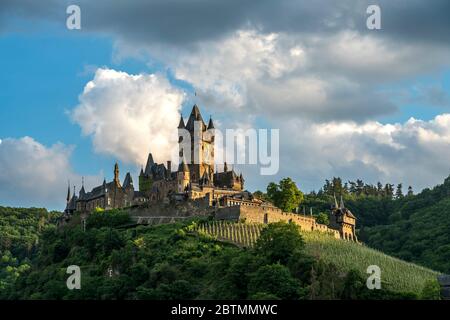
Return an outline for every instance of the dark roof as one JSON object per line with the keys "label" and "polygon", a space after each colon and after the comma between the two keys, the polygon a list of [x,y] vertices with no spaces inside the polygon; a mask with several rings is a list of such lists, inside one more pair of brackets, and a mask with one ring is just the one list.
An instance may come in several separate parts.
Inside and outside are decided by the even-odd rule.
{"label": "dark roof", "polygon": [[180,116],[180,121],[178,126],[179,130],[181,128],[185,128],[185,124],[182,116]]}
{"label": "dark roof", "polygon": [[214,129],[214,125],[211,117],[210,116],[208,127],[207,129]]}
{"label": "dark roof", "polygon": [[214,179],[214,185],[218,187],[222,187],[224,186],[231,187],[234,183],[234,181],[238,181],[240,179],[239,178],[236,173],[232,170],[230,171],[216,173]]}
{"label": "dark roof", "polygon": [[79,198],[75,195],[73,195],[70,201],[67,205],[66,210],[76,210],[76,203],[78,199]]}
{"label": "dark roof", "polygon": [[133,181],[131,176],[129,172],[126,175],[123,186],[123,188],[131,187],[129,186],[133,187]]}
{"label": "dark roof", "polygon": [[201,121],[202,126],[202,130],[206,130],[206,126],[204,122],[199,109],[197,105],[195,104],[193,107],[187,123],[186,126],[186,128],[190,131],[194,131],[194,122],[197,121]]}
{"label": "dark roof", "polygon": [[350,210],[346,209],[344,209],[345,214],[352,218],[356,219],[356,218],[352,213]]}
{"label": "dark roof", "polygon": [[155,164],[153,158],[152,154],[150,153],[149,152],[147,163],[145,169],[145,171],[144,171],[146,175],[150,175],[151,173],[151,167]]}
{"label": "dark roof", "polygon": [[139,191],[134,191],[134,198],[141,197],[145,197],[145,194],[143,192]]}
{"label": "dark roof", "polygon": [[79,195],[79,199],[82,200],[83,200],[86,195],[85,189],[83,184],[82,187],[80,190]]}

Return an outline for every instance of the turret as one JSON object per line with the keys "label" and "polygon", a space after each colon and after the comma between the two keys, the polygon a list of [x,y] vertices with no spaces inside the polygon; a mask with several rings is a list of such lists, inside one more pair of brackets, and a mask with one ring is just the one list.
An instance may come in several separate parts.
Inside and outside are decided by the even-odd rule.
{"label": "turret", "polygon": [[180,113],[180,121],[178,127],[178,129],[183,129],[185,128],[185,124],[182,116]]}
{"label": "turret", "polygon": [[114,182],[118,188],[119,187],[120,187],[119,169],[118,163],[116,161],[114,168]]}
{"label": "turret", "polygon": [[178,192],[181,193],[185,191],[188,186],[190,182],[190,174],[189,167],[188,167],[183,159],[179,166],[177,174],[177,176]]}
{"label": "turret", "polygon": [[343,198],[341,194],[340,203],[339,209],[344,209],[345,208]]}
{"label": "turret", "polygon": [[211,116],[210,117],[207,129],[210,130],[210,129],[214,129],[214,126]]}
{"label": "turret", "polygon": [[66,197],[67,204],[69,203],[71,199],[70,194],[70,179],[68,182],[67,199]]}

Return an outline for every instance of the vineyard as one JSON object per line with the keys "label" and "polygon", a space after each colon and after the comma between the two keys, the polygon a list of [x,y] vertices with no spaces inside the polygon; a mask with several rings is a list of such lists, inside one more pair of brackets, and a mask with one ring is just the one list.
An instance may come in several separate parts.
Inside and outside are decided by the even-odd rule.
{"label": "vineyard", "polygon": [[199,224],[195,230],[201,234],[208,235],[218,240],[223,241],[231,242],[237,245],[247,247],[253,246],[256,242],[264,225],[256,223],[244,223],[238,222],[238,223],[222,221],[211,221],[211,222]]}
{"label": "vineyard", "polygon": [[[306,244],[306,251],[311,255],[326,262],[332,262],[340,269],[345,272],[353,269],[358,270],[362,275],[366,274],[367,267],[371,265],[376,265],[380,267],[381,271],[382,286],[394,291],[420,292],[428,281],[436,281],[437,272],[393,257],[363,245],[351,242],[336,239],[329,235],[317,232],[301,232]],[[220,241],[230,242],[243,247],[250,247],[255,244],[264,226],[263,224],[249,223],[217,221],[211,221],[206,223],[202,223],[196,226],[196,231],[201,234],[211,237]]]}

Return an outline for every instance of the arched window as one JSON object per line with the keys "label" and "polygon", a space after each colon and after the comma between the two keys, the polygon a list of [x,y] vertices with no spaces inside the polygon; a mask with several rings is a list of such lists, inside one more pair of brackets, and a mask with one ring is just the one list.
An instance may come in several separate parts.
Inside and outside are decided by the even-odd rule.
{"label": "arched window", "polygon": [[264,224],[268,224],[268,214],[266,213],[264,213]]}

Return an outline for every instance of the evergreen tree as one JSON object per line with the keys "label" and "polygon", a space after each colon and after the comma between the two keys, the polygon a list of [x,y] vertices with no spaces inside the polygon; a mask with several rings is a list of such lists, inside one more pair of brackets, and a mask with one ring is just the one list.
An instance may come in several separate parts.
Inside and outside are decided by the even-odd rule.
{"label": "evergreen tree", "polygon": [[413,196],[414,195],[413,191],[412,186],[409,186],[408,189],[407,196]]}
{"label": "evergreen tree", "polygon": [[395,194],[395,198],[398,199],[403,198],[402,185],[400,182],[397,186],[396,192]]}

